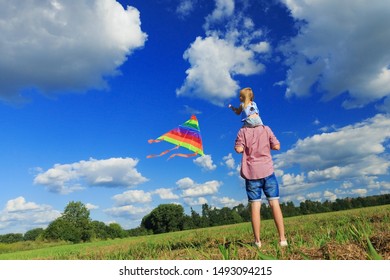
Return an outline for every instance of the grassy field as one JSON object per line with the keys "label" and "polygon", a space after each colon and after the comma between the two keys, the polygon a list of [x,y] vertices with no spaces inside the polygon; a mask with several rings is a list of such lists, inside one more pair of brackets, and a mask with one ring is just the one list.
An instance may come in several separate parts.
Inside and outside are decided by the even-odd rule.
{"label": "grassy field", "polygon": [[262,221],[262,248],[258,249],[252,246],[253,237],[250,223],[244,223],[232,225],[146,236],[78,244],[24,242],[12,244],[0,244],[0,260],[8,259],[17,260],[43,259],[48,260],[204,260],[220,260],[224,259],[237,260],[273,259],[294,260],[308,259],[313,260],[347,260],[390,259],[390,205],[373,207],[344,211],[293,217],[285,219],[287,237],[290,245],[286,248],[279,248],[278,243],[276,229],[272,220]]}

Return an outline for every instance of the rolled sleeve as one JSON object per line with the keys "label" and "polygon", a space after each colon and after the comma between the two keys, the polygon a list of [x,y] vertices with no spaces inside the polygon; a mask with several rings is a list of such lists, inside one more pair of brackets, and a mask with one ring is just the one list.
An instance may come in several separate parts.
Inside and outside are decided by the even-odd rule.
{"label": "rolled sleeve", "polygon": [[244,148],[245,148],[244,139],[245,141],[244,135],[241,129],[240,129],[238,133],[237,134],[235,142],[235,146],[234,144],[235,147],[240,146]]}

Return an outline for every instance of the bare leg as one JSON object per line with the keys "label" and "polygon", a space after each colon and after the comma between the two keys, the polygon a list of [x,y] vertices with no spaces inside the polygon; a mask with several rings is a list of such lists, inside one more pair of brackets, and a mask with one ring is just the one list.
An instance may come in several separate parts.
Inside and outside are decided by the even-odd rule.
{"label": "bare leg", "polygon": [[283,218],[283,215],[280,207],[279,200],[270,200],[269,202],[273,215],[275,224],[277,228],[279,235],[279,241],[284,241],[286,240],[285,233]]}
{"label": "bare leg", "polygon": [[260,218],[260,214],[261,202],[259,201],[254,201],[256,202],[251,202],[251,218],[252,226],[255,242],[258,243],[260,242],[260,225],[261,221]]}

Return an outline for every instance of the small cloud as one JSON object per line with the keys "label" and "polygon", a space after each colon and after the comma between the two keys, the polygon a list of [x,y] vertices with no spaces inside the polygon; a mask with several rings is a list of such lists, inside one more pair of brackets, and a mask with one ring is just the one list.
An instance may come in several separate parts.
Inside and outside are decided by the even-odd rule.
{"label": "small cloud", "polygon": [[223,157],[224,163],[227,167],[229,169],[235,169],[236,167],[235,161],[232,155],[232,153],[227,154],[229,155]]}
{"label": "small cloud", "polygon": [[221,182],[214,180],[213,181],[209,181],[202,184],[194,184],[192,187],[184,189],[182,192],[182,197],[196,197],[200,196],[211,195],[217,193],[219,188],[222,184]]}
{"label": "small cloud", "polygon": [[184,109],[180,112],[187,115],[198,115],[202,114],[202,112],[187,105],[184,105]]}
{"label": "small cloud", "polygon": [[203,170],[210,171],[215,170],[217,167],[213,162],[211,155],[204,155],[199,157],[192,161],[197,165],[200,166]]}
{"label": "small cloud", "polygon": [[128,205],[134,203],[144,203],[151,202],[152,200],[151,194],[142,190],[130,190],[120,194],[118,194],[112,197],[115,201],[115,204],[119,206]]}
{"label": "small cloud", "polygon": [[160,195],[159,196],[160,198],[165,200],[174,199],[179,199],[179,196],[173,193],[173,190],[169,188],[159,188],[152,192],[154,194]]}
{"label": "small cloud", "polygon": [[194,9],[194,5],[196,4],[197,0],[181,0],[177,8],[176,7],[176,12],[179,16],[180,18],[184,18],[188,16]]}
{"label": "small cloud", "polygon": [[100,207],[98,206],[90,203],[86,203],[85,206],[88,210],[92,210],[97,209]]}
{"label": "small cloud", "polygon": [[191,197],[185,197],[184,200],[185,203],[190,206],[199,206],[205,204],[209,203],[208,202],[208,200],[206,198],[202,197],[195,198]]}

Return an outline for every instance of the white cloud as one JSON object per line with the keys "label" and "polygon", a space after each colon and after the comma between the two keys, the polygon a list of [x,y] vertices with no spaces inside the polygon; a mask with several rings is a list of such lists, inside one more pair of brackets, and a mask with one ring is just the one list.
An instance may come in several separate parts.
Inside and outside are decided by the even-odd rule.
{"label": "white cloud", "polygon": [[194,160],[193,161],[196,165],[200,166],[203,170],[211,171],[216,169],[217,166],[214,164],[213,163],[213,159],[212,161],[211,155],[204,155],[199,157],[198,157]]}
{"label": "white cloud", "polygon": [[183,190],[182,193],[182,197],[196,197],[200,196],[211,195],[217,193],[219,188],[222,184],[221,182],[214,180],[210,181],[208,181],[202,184],[195,184],[189,188]]}
{"label": "white cloud", "polygon": [[90,203],[86,203],[85,206],[88,210],[92,210],[97,209],[100,207],[98,206]]}
{"label": "white cloud", "polygon": [[153,191],[153,194],[155,194],[159,195],[160,198],[165,200],[174,199],[179,199],[179,196],[173,193],[173,190],[168,188],[160,188]]}
{"label": "white cloud", "polygon": [[317,201],[320,200],[322,194],[320,193],[322,192],[313,192],[315,193],[310,193],[306,194],[306,198],[313,201]]}
{"label": "white cloud", "polygon": [[13,232],[17,231],[20,232],[24,232],[31,229],[35,227],[45,227],[52,221],[59,217],[61,214],[59,211],[55,210],[49,205],[40,205],[33,202],[27,202],[24,197],[21,196],[14,199],[9,200],[2,211],[0,211],[0,229],[8,229],[13,228]]}
{"label": "white cloud", "polygon": [[388,193],[390,190],[390,182],[382,182],[380,183],[382,188],[383,188],[385,192],[383,193]]}
{"label": "white cloud", "polygon": [[254,22],[246,16],[244,16],[246,7],[237,12],[234,0],[216,0],[216,7],[213,12],[206,17],[204,26],[206,37],[197,37],[195,40],[185,52],[183,58],[190,63],[190,67],[186,72],[187,76],[182,86],[176,90],[177,96],[187,96],[194,97],[206,100],[215,105],[223,106],[225,101],[237,95],[237,91],[240,87],[238,82],[235,77],[239,75],[247,76],[262,73],[266,67],[260,62],[270,51],[270,44],[262,39],[263,35],[262,31],[255,28]]}
{"label": "white cloud", "polygon": [[290,174],[281,171],[282,180],[282,184],[290,194],[295,190],[314,186],[318,184],[330,181],[339,180],[345,181],[343,188],[351,188],[352,180],[361,180],[360,185],[380,187],[379,182],[371,182],[375,177],[383,175],[387,175],[390,165],[384,145],[390,138],[390,117],[387,115],[377,115],[373,117],[362,122],[340,128],[333,132],[318,134],[298,141],[291,149],[284,153],[275,156],[275,168],[283,170],[297,166],[301,167],[302,173],[298,175]]}
{"label": "white cloud", "polygon": [[[390,138],[390,130],[387,129],[390,125],[390,117],[385,115],[377,115],[373,117],[362,122],[337,129],[335,132],[318,134],[298,141],[293,148],[286,152],[275,156],[277,167],[287,167],[296,164],[300,165],[304,170],[322,170],[336,166],[344,166],[352,164],[357,164],[367,159],[371,161],[378,159],[377,168],[383,161],[376,156],[385,151],[384,142]],[[378,169],[383,171],[383,167],[386,168],[386,164]]]}
{"label": "white cloud", "polygon": [[194,4],[197,2],[194,0],[182,0],[179,4],[177,8],[176,7],[176,12],[179,16],[183,18],[189,15],[194,9]]}
{"label": "white cloud", "polygon": [[185,197],[184,200],[185,203],[190,206],[199,206],[205,204],[209,203],[208,202],[208,200],[206,198],[202,197],[195,198],[191,197]]}
{"label": "white cloud", "polygon": [[234,12],[235,8],[235,1],[233,0],[215,0],[216,6],[212,13],[206,17],[205,29],[208,30],[213,23],[217,23],[223,20],[232,16]]}
{"label": "white cloud", "polygon": [[26,202],[24,197],[21,197],[21,196],[11,200],[9,200],[6,205],[5,210],[8,212],[14,212],[29,211],[33,211],[39,209],[39,207],[36,203],[32,202]]}
{"label": "white cloud", "polygon": [[151,202],[152,200],[151,193],[144,192],[143,190],[130,190],[120,194],[118,194],[112,197],[115,201],[115,205],[121,206],[130,204],[135,203],[144,203]]}
{"label": "white cloud", "polygon": [[270,44],[267,42],[263,41],[256,44],[251,45],[251,48],[254,52],[259,53],[266,53],[270,52],[271,48]]}
{"label": "white cloud", "polygon": [[101,89],[108,87],[104,78],[118,74],[118,67],[126,61],[127,57],[136,49],[144,46],[147,36],[141,29],[140,14],[138,10],[129,6],[125,9],[116,0],[103,0],[55,1],[27,0],[20,4],[14,1],[0,0],[1,11],[0,26],[0,71],[2,75],[0,82],[0,99],[11,102],[22,100],[23,90],[37,89],[46,95],[51,95],[62,92],[83,91],[93,88]]}
{"label": "white cloud", "polygon": [[[390,87],[390,52],[388,47],[390,43],[390,2],[379,0],[368,1],[330,0],[307,1],[303,0],[283,0],[295,19],[301,21],[299,34],[281,47],[287,58],[286,62],[290,68],[287,73],[287,83],[286,97],[311,95],[313,86],[323,92],[325,100],[335,97],[347,92],[349,97],[343,104],[345,108],[361,107],[371,102],[379,101],[386,97],[385,104],[389,103]],[[380,109],[385,110],[387,106],[381,106]]]}
{"label": "white cloud", "polygon": [[185,189],[193,187],[195,184],[195,183],[191,178],[187,177],[186,177],[184,178],[183,178],[177,181],[176,184],[180,189]]}
{"label": "white cloud", "polygon": [[337,199],[337,195],[332,192],[328,191],[324,191],[323,196],[325,200],[334,201]]}
{"label": "white cloud", "polygon": [[34,184],[46,186],[49,191],[58,193],[65,194],[90,186],[117,187],[129,187],[137,185],[147,181],[148,179],[142,176],[135,167],[138,163],[138,159],[126,158],[113,158],[102,160],[98,160],[91,158],[90,160],[67,164],[58,164],[46,171],[40,172],[34,179]]}
{"label": "white cloud", "polygon": [[236,167],[235,161],[232,155],[232,153],[227,154],[229,155],[223,157],[224,162],[227,167],[227,168],[231,169],[235,169]]}
{"label": "white cloud", "polygon": [[355,189],[351,191],[352,193],[360,196],[365,196],[367,193],[368,192],[367,189],[359,188],[360,189]]}
{"label": "white cloud", "polygon": [[[240,204],[241,203],[243,203],[243,201],[238,201],[232,198],[226,197],[213,197],[213,201],[215,204],[222,205],[222,207],[227,207],[232,208]],[[246,201],[246,199],[244,203],[248,202]]]}
{"label": "white cloud", "polygon": [[215,180],[209,181],[208,181],[202,184],[197,183],[188,177],[180,179],[176,183],[176,184],[182,191],[181,197],[198,197],[207,195],[211,195],[217,193],[219,188],[222,184],[223,183]]}
{"label": "white cloud", "polygon": [[181,88],[176,91],[178,96],[192,96],[206,100],[216,105],[222,106],[225,100],[229,99],[236,96],[236,92],[239,88],[238,82],[231,77],[238,74],[245,75],[249,75],[259,73],[263,70],[264,66],[256,62],[253,51],[249,50],[242,46],[237,46],[214,35],[205,38],[197,37],[196,39],[186,51],[184,55],[184,59],[188,60],[192,67],[186,71],[187,77]]}
{"label": "white cloud", "polygon": [[282,175],[282,183],[284,187],[294,185],[300,185],[305,182],[305,175],[302,173],[297,175],[293,174],[286,174]]}

